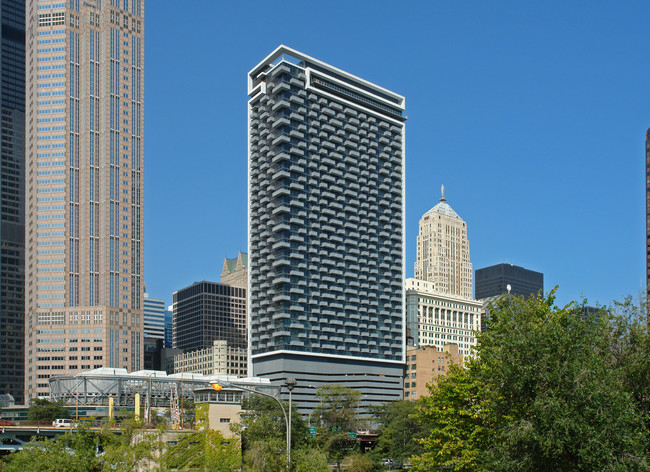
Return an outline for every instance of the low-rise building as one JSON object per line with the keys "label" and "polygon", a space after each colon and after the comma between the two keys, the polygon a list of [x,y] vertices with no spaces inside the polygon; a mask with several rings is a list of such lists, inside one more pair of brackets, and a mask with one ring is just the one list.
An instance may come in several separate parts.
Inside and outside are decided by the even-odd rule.
{"label": "low-rise building", "polygon": [[473,355],[473,348],[476,344],[475,332],[480,331],[483,306],[480,301],[465,298],[442,293],[436,289],[434,282],[425,281],[409,278],[406,283],[407,344],[417,347],[432,345],[442,350],[448,344],[454,343],[458,346],[459,354],[465,357]]}
{"label": "low-rise building", "polygon": [[235,346],[230,346],[226,340],[214,340],[212,346],[204,349],[196,350],[187,352],[174,356],[173,365],[173,370],[175,374],[185,372],[194,372],[203,374],[208,376],[213,375],[230,375],[240,377],[247,377],[247,353],[245,349]]}
{"label": "low-rise building", "polygon": [[463,365],[463,355],[459,353],[459,348],[457,344],[446,344],[441,348],[431,345],[418,348],[411,346],[407,348],[406,364],[404,382],[404,399],[409,400],[415,400],[424,395],[428,395],[428,391],[427,384],[435,383],[440,376],[445,376],[451,364]]}

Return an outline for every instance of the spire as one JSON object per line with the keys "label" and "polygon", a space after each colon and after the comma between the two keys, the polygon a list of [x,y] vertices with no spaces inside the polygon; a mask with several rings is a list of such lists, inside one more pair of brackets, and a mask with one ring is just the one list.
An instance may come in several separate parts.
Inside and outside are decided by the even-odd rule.
{"label": "spire", "polygon": [[445,202],[446,200],[444,193],[444,185],[445,184],[441,185],[441,195],[442,195],[440,200],[441,202]]}

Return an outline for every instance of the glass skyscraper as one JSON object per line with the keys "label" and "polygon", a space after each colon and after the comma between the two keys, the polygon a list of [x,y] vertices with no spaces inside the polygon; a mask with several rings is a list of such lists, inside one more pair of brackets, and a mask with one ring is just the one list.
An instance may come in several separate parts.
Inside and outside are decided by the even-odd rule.
{"label": "glass skyscraper", "polygon": [[288,377],[298,380],[292,397],[304,414],[314,406],[314,388],[326,384],[339,384],[362,391],[363,406],[401,398],[405,350],[404,297],[404,97],[282,45],[249,72],[249,222],[250,356],[253,374],[281,385]]}
{"label": "glass skyscraper", "polygon": [[115,367],[136,371],[142,368],[143,307],[144,83],[144,0],[28,0],[26,7],[27,90],[26,99],[27,168],[26,205],[26,393],[28,397],[48,395],[48,378],[55,374],[70,374],[99,367]]}
{"label": "glass skyscraper", "polygon": [[25,0],[0,0],[0,59],[1,63],[0,76],[0,292],[0,394],[11,393],[19,404],[23,402],[24,378],[24,266],[25,199],[24,194],[25,162]]}

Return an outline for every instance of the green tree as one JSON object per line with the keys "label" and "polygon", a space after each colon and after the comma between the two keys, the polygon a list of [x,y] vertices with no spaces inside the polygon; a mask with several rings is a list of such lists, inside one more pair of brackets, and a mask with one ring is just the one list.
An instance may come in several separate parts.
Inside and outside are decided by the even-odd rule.
{"label": "green tree", "polygon": [[275,438],[267,438],[263,440],[253,441],[248,449],[244,452],[244,460],[245,470],[252,472],[276,472],[286,470],[286,443],[284,439],[277,437]]}
{"label": "green tree", "polygon": [[372,409],[373,413],[380,425],[378,440],[373,452],[376,457],[391,458],[399,462],[403,462],[413,456],[423,452],[422,446],[418,439],[425,437],[425,429],[417,414],[418,403],[414,401],[402,400],[386,403]]}
{"label": "green tree", "polygon": [[110,448],[119,441],[115,435],[107,431],[97,432],[90,431],[83,427],[73,431],[69,431],[55,439],[38,440],[34,439],[20,452],[12,455],[8,458],[8,463],[1,471],[16,472],[36,471],[43,472],[57,471],[69,472],[97,472],[103,470],[104,464],[103,451]]}
{"label": "green tree", "polygon": [[62,402],[53,402],[46,399],[35,398],[30,400],[30,405],[28,409],[28,419],[31,421],[42,421],[51,422],[59,418],[71,418],[68,410],[64,407]]}
{"label": "green tree", "polygon": [[642,354],[650,355],[643,340],[647,338],[647,327],[642,328],[638,321],[615,316],[606,310],[592,315],[573,304],[558,309],[555,305],[552,291],[548,297],[501,297],[491,308],[491,319],[485,332],[478,335],[478,359],[469,362],[466,370],[454,369],[449,376],[430,388],[431,396],[423,401],[421,417],[433,429],[431,434],[423,443],[427,452],[417,459],[417,471],[439,470],[442,463],[449,470],[532,471],[588,471],[649,470],[647,417],[642,408],[648,390],[644,380]]}
{"label": "green tree", "polygon": [[[233,426],[234,431],[241,436],[244,452],[244,463],[252,470],[270,470],[275,472],[286,466],[286,427],[284,415],[279,405],[274,399],[257,395],[251,395],[244,399],[242,406],[241,424]],[[294,409],[291,416],[292,432],[292,450],[299,448],[306,447],[307,439],[307,426],[299,413]],[[286,412],[290,411],[287,403],[283,403]],[[280,469],[274,469],[277,464],[283,464]]]}
{"label": "green tree", "polygon": [[[286,427],[285,418],[281,408],[274,399],[257,395],[251,395],[243,400],[242,407],[241,424],[234,426],[236,433],[240,435],[244,444],[244,449],[256,442],[269,439],[284,438],[286,452]],[[292,449],[305,444],[307,439],[307,426],[299,413],[293,408],[291,421],[292,427]],[[289,410],[287,402],[283,402],[284,408],[288,415]]]}
{"label": "green tree", "polygon": [[347,456],[345,460],[345,472],[372,472],[378,469],[376,462],[371,455],[367,454],[363,454],[356,452]]}
{"label": "green tree", "polygon": [[470,371],[455,365],[451,365],[446,376],[439,378],[437,384],[429,386],[430,396],[422,397],[417,405],[421,427],[430,433],[424,438],[416,441],[426,450],[413,459],[414,470],[421,472],[427,471],[452,470],[463,472],[481,471],[491,432],[489,403],[485,399],[481,381]]}
{"label": "green tree", "polygon": [[315,448],[307,447],[303,447],[292,452],[292,468],[293,472],[328,472],[331,470],[328,464],[327,458],[327,454]]}
{"label": "green tree", "polygon": [[343,459],[354,451],[358,444],[355,438],[350,436],[350,432],[355,432],[363,423],[359,417],[359,402],[361,398],[361,392],[336,384],[321,386],[317,391],[316,398],[320,403],[312,413],[312,423],[319,424],[316,440],[327,453],[330,459],[336,462],[338,471]]}
{"label": "green tree", "polygon": [[120,429],[122,434],[116,436],[114,441],[105,447],[102,455],[104,462],[104,469],[119,472],[126,472],[140,469],[149,470],[151,466],[157,464],[165,446],[162,437],[164,431],[162,427],[154,432],[146,431],[141,420],[136,421],[131,413],[130,418],[122,419]]}
{"label": "green tree", "polygon": [[160,462],[165,468],[177,471],[191,471],[200,470],[214,472],[229,472],[241,468],[241,456],[239,442],[234,439],[226,439],[217,431],[208,429],[198,432],[186,433],[178,443],[167,449],[161,457]]}

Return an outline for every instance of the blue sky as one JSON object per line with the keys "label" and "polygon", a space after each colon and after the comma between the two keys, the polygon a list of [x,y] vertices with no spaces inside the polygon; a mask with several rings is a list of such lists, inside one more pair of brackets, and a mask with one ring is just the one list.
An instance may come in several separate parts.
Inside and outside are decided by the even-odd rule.
{"label": "blue sky", "polygon": [[476,269],[505,261],[544,273],[546,290],[559,285],[558,303],[584,297],[593,305],[636,294],[645,286],[644,159],[645,130],[650,126],[650,63],[648,59],[650,3],[643,1],[610,2],[600,1],[426,1],[239,2],[148,0],[146,5],[145,278],[149,295],[172,303],[172,292],[199,280],[219,280],[224,256],[233,257],[247,246],[247,109],[246,72],[282,43],[406,96],[406,194],[407,276],[412,276],[418,219],[439,201],[441,184],[445,184],[447,201],[468,224],[472,264]]}

